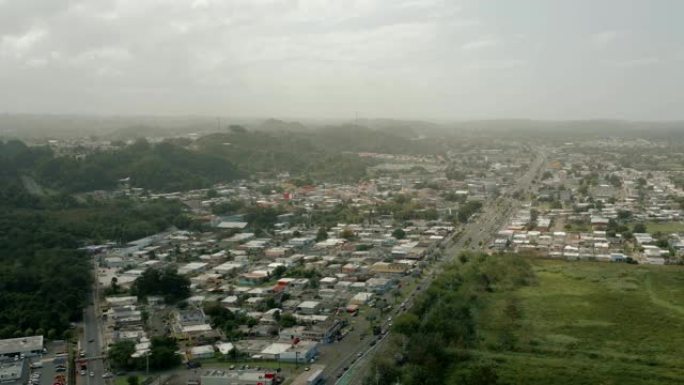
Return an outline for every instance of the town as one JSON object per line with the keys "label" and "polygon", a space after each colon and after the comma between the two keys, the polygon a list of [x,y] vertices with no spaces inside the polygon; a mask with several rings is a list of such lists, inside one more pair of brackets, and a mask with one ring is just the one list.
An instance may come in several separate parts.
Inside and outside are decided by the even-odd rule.
{"label": "town", "polygon": [[179,229],[170,224],[165,231],[124,243],[115,241],[83,246],[94,266],[95,284],[74,346],[37,335],[0,340],[0,356],[14,357],[0,366],[2,379],[30,379],[31,384],[193,384],[359,384],[367,371],[374,351],[392,331],[393,319],[410,307],[416,294],[427,288],[440,267],[461,252],[511,253],[527,257],[596,262],[665,265],[682,263],[684,222],[680,221],[684,196],[680,170],[631,168],[624,151],[639,146],[657,152],[658,143],[633,143],[617,140],[599,144],[593,141],[545,145],[533,150],[523,141],[496,148],[482,143],[465,152],[450,152],[441,157],[363,152],[355,155],[375,161],[366,178],[354,184],[301,181],[286,173],[217,184],[209,188],[163,193],[144,190],[123,179],[110,194],[144,202],[160,200],[181,202],[189,215],[199,223],[196,229]]}

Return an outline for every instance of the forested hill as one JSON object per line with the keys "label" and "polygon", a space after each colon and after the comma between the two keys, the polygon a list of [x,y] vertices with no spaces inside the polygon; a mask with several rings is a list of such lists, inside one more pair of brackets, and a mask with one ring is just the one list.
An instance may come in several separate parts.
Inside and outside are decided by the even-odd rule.
{"label": "forested hill", "polygon": [[[64,156],[58,157],[47,147],[29,147],[18,141],[0,142],[0,178],[8,185],[15,186],[21,176],[30,177],[37,181],[40,186],[59,192],[71,193],[115,188],[120,179],[130,177],[132,185],[158,191],[171,191],[204,187],[220,181],[228,181],[246,176],[236,166],[226,159],[190,150],[178,145],[167,142],[152,145],[141,139],[132,145],[112,150],[95,152],[82,158]],[[16,199],[15,188],[8,190],[8,198]]]}
{"label": "forested hill", "polygon": [[[8,186],[16,186],[21,178],[31,180],[48,191],[70,193],[114,189],[122,178],[130,178],[131,186],[164,192],[208,187],[218,182],[227,182],[259,173],[274,174],[287,171],[295,177],[308,177],[331,182],[355,182],[366,176],[366,168],[374,162],[357,156],[356,152],[412,153],[423,154],[435,153],[440,146],[399,136],[356,127],[340,130],[331,128],[307,132],[279,131],[275,132],[250,131],[238,126],[221,133],[207,135],[195,141],[187,139],[169,139],[153,145],[142,139],[128,145],[121,143],[112,149],[96,151],[80,157],[58,156],[47,146],[29,146],[19,141],[0,142],[0,176]],[[7,194],[16,201],[17,194]]]}
{"label": "forested hill", "polygon": [[[45,148],[30,148],[19,142],[0,143],[0,338],[7,338],[43,334],[50,338],[67,338],[70,322],[79,320],[91,282],[91,267],[88,256],[77,249],[83,245],[108,241],[124,242],[156,233],[172,226],[183,228],[193,225],[184,206],[178,201],[157,200],[142,202],[124,198],[104,201],[80,202],[65,192],[54,190],[47,194],[30,193],[22,179],[31,176],[52,187],[62,187],[67,190],[80,186],[106,186],[109,180],[105,178],[92,178],[89,185],[77,184],[71,179],[60,179],[60,174],[45,174],[48,167],[53,167],[61,161]],[[104,164],[98,164],[100,172],[106,172]],[[76,163],[73,167],[87,167]],[[108,178],[116,178],[108,174]]]}

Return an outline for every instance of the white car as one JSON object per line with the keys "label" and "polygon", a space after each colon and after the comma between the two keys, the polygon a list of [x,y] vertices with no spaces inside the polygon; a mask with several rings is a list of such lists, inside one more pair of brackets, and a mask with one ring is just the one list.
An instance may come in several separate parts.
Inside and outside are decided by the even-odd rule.
{"label": "white car", "polygon": [[89,372],[90,377],[94,377],[95,374],[94,371],[90,371],[90,374]]}

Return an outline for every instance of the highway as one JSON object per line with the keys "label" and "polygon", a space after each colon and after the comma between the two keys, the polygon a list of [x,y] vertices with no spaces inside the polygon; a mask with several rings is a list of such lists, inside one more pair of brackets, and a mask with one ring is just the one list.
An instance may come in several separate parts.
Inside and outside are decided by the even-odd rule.
{"label": "highway", "polygon": [[[394,317],[411,308],[416,292],[428,286],[439,270],[441,264],[450,262],[461,252],[470,248],[481,249],[480,244],[484,247],[518,209],[520,203],[509,195],[500,197],[485,206],[479,216],[467,224],[459,234],[455,234],[447,241],[449,245],[443,254],[443,259],[431,266],[431,271],[426,272],[414,291],[407,296],[405,310],[398,308],[390,314]],[[366,343],[359,344],[358,349],[339,363],[336,368],[332,369],[329,373],[338,374],[345,368],[349,368],[336,382],[329,378],[328,382],[336,385],[361,384],[368,373],[373,355],[383,348],[384,344],[388,339],[390,332],[391,321],[386,320],[382,328],[388,331],[377,344],[371,346]],[[534,180],[543,170],[543,166],[546,161],[546,155],[542,150],[531,164],[527,172],[517,180],[515,190],[527,191],[531,186]],[[361,355],[358,360],[354,360],[360,353]]]}
{"label": "highway", "polygon": [[84,331],[81,344],[86,356],[88,369],[85,376],[81,376],[77,371],[78,378],[77,380],[79,385],[103,385],[108,381],[102,376],[106,372],[103,357],[103,334],[101,330],[102,324],[99,318],[99,305],[98,307],[99,295],[97,277],[97,263],[95,263],[95,274],[93,287],[91,291],[91,302],[84,310]]}

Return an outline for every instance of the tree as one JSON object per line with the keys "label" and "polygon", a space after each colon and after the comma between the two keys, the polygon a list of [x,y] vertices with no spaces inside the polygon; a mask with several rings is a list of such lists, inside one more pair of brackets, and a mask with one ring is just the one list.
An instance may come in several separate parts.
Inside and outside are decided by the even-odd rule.
{"label": "tree", "polygon": [[320,227],[318,230],[315,241],[318,242],[320,242],[325,240],[328,238],[328,234],[326,229],[324,227]]}
{"label": "tree", "polygon": [[350,240],[354,238],[355,237],[354,233],[351,229],[347,228],[346,228],[342,230],[340,234],[340,237],[346,239],[346,240]]}
{"label": "tree", "polygon": [[126,369],[130,368],[131,362],[131,357],[135,350],[135,344],[133,341],[125,340],[114,343],[109,349],[108,352],[108,357],[112,365],[117,368]]}
{"label": "tree", "polygon": [[445,173],[447,178],[451,180],[454,180],[461,181],[465,180],[466,176],[465,172],[456,168],[456,166],[452,165],[446,169]]}
{"label": "tree", "polygon": [[280,319],[279,323],[281,327],[286,328],[292,327],[296,325],[297,321],[295,317],[290,313],[285,313],[280,315]]}
{"label": "tree", "polygon": [[406,234],[404,230],[401,228],[397,228],[392,232],[392,236],[396,239],[400,240],[405,238]]}
{"label": "tree", "polygon": [[244,127],[240,125],[235,124],[231,124],[229,127],[229,130],[233,133],[243,134],[247,133],[247,129]]}
{"label": "tree", "polygon": [[277,266],[273,271],[272,273],[272,277],[278,279],[282,277],[286,271],[288,269],[284,266]]}
{"label": "tree", "polygon": [[420,326],[420,320],[416,314],[410,313],[404,313],[395,319],[392,327],[395,331],[404,335],[409,336],[418,331]]}
{"label": "tree", "polygon": [[138,376],[132,375],[127,377],[127,384],[130,385],[138,385],[139,383],[139,381]]}
{"label": "tree", "polygon": [[173,268],[170,267],[163,270],[155,269],[148,269],[139,277],[134,282],[131,289],[131,293],[141,298],[151,295],[162,295],[167,303],[175,303],[190,296],[190,281],[187,277],[179,275]]}
{"label": "tree", "polygon": [[643,223],[638,223],[634,225],[633,229],[633,233],[645,233],[647,230],[646,225]]}
{"label": "tree", "polygon": [[181,363],[181,357],[176,353],[178,346],[175,339],[167,337],[152,337],[149,356],[149,364],[151,369],[158,370],[168,369],[177,366]]}

